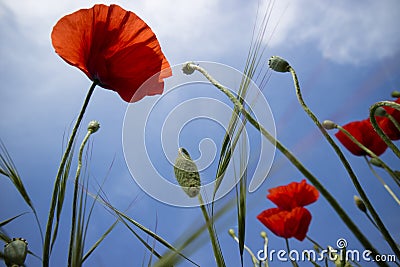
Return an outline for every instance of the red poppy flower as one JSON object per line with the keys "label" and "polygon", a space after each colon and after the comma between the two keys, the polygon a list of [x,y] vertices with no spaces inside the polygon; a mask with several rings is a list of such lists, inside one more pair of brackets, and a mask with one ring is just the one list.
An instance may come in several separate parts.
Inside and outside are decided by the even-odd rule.
{"label": "red poppy flower", "polygon": [[290,210],[296,207],[302,207],[310,204],[316,201],[319,196],[319,192],[311,185],[307,184],[305,179],[300,182],[293,182],[287,185],[283,186],[279,186],[275,188],[269,189],[269,193],[266,197],[274,203],[281,209],[286,210]]}
{"label": "red poppy flower", "polygon": [[[400,132],[390,119],[386,117],[380,117],[382,118],[378,121],[377,121],[379,125],[386,135],[392,140],[399,140],[400,138]],[[384,108],[386,111],[388,115],[389,115],[395,120],[400,123],[400,111],[396,109],[386,106]],[[400,104],[400,97],[393,102]]]}
{"label": "red poppy flower", "polygon": [[[349,132],[354,138],[378,156],[382,154],[386,150],[387,146],[386,144],[379,136],[375,131],[369,119],[351,122],[342,127]],[[364,151],[342,132],[340,131],[335,134],[335,135],[340,142],[353,154],[359,156],[366,155],[368,154]]]}
{"label": "red poppy flower", "polygon": [[[60,19],[54,27],[51,36],[56,53],[68,63],[77,67],[87,75],[92,81],[96,81],[101,87],[116,91],[126,102],[135,102],[147,95],[161,94],[164,86],[163,79],[171,76],[170,66],[162,51],[159,43],[155,35],[148,25],[132,12],[123,9],[117,5],[108,6],[99,4],[89,9],[81,9]],[[145,88],[138,88],[151,77],[152,78]]]}
{"label": "red poppy flower", "polygon": [[294,237],[300,241],[304,240],[308,230],[312,217],[310,212],[305,208],[301,207],[297,207],[289,211],[278,208],[273,208],[265,210],[257,216],[258,220],[266,226],[271,231],[278,236],[285,238],[289,238]]}

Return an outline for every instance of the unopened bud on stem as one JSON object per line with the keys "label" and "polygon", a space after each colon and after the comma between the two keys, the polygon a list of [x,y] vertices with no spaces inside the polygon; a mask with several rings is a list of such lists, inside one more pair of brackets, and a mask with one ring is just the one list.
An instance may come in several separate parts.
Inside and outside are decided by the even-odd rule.
{"label": "unopened bud on stem", "polygon": [[273,70],[279,72],[289,72],[290,66],[288,62],[284,59],[278,56],[272,56],[269,60],[269,67]]}
{"label": "unopened bud on stem", "polygon": [[363,212],[365,213],[367,210],[365,205],[362,199],[355,195],[354,197],[354,201],[356,205],[358,208],[359,209]]}

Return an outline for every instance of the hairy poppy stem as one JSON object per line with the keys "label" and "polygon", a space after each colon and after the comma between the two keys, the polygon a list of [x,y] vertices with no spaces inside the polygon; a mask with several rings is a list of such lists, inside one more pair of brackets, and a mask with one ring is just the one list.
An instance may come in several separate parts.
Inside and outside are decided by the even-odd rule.
{"label": "hairy poppy stem", "polygon": [[49,262],[51,250],[50,246],[53,228],[53,223],[55,212],[56,207],[58,203],[58,198],[60,186],[61,179],[65,170],[66,163],[72,149],[75,139],[78,130],[84,114],[88,105],[90,99],[92,95],[97,84],[98,84],[96,80],[94,80],[89,90],[85,99],[79,115],[74,126],[72,131],[65,151],[62,158],[56,177],[53,190],[51,204],[49,212],[45,235],[43,250],[43,267],[49,267]]}
{"label": "hairy poppy stem", "polygon": [[[371,250],[373,255],[380,255],[374,247],[347,214],[335,199],[319,181],[289,150],[269,133],[263,126],[258,123],[233,94],[210,75],[202,67],[190,62],[185,65],[186,67],[196,70],[203,74],[211,83],[225,94],[254,127],[261,132],[268,141],[275,145],[277,149],[283,153],[287,158],[317,189],[321,193],[343,221],[365,248]],[[381,266],[388,266],[385,262],[376,262]],[[361,185],[360,188],[362,190]]]}
{"label": "hairy poppy stem", "polygon": [[288,238],[285,238],[285,240],[287,251],[288,256],[293,266],[294,267],[299,267],[295,259],[294,260],[291,256],[290,250],[291,251],[289,246],[289,242]]}
{"label": "hairy poppy stem", "polygon": [[[76,221],[77,209],[78,189],[80,173],[81,173],[82,163],[82,157],[84,148],[91,135],[92,134],[97,131],[99,126],[96,128],[90,128],[89,126],[87,133],[84,138],[81,144],[79,151],[78,160],[78,164],[74,183],[73,204],[72,212],[71,229],[69,248],[68,262],[68,266],[72,266],[71,263],[74,245],[76,240],[78,240],[75,236]],[[100,125],[97,123],[96,121],[97,125]]]}
{"label": "hairy poppy stem", "polygon": [[[358,180],[349,163],[340,149],[334,141],[330,136],[314,114],[309,108],[304,101],[302,96],[298,79],[295,71],[290,65],[288,69],[291,74],[293,79],[297,97],[300,104],[304,110],[316,125],[319,129],[328,142],[333,148],[336,153],[339,157],[341,161],[348,173],[356,189],[360,196],[365,202],[367,208],[378,225],[382,233],[390,246],[395,253],[398,258],[400,257],[400,251],[397,246],[390,234],[372,205]],[[340,129],[338,130],[344,131],[347,136],[354,142],[366,151],[371,157],[379,159],[380,163],[382,163],[390,170],[388,166],[380,160],[378,156],[358,142],[358,141],[345,130],[341,127],[336,125]],[[368,247],[365,248],[369,249]]]}
{"label": "hairy poppy stem", "polygon": [[353,142],[362,149],[381,166],[387,171],[397,184],[399,187],[400,185],[400,181],[399,181],[397,176],[393,170],[383,161],[374,153],[362,144],[352,135],[345,129],[342,127],[338,125],[336,125],[336,128],[342,132]]}
{"label": "hairy poppy stem", "polygon": [[225,266],[226,266],[219,245],[217,238],[216,240],[215,232],[213,228],[212,222],[209,217],[203,199],[200,192],[199,192],[198,197],[199,201],[201,210],[203,214],[207,227],[212,244],[215,259],[218,267]]}
{"label": "hairy poppy stem", "polygon": [[[400,151],[387,136],[379,126],[376,120],[375,115],[376,110],[380,107],[384,106],[388,106],[395,109],[400,110],[400,105],[396,103],[389,101],[381,101],[376,103],[370,107],[370,120],[373,127],[377,133],[381,138],[392,150],[400,159]],[[392,123],[394,124],[396,128],[400,131],[400,124],[389,115]]]}

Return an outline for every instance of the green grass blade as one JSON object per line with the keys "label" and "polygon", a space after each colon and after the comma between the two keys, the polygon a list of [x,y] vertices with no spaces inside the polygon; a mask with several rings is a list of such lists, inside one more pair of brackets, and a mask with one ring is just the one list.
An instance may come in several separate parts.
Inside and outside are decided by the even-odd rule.
{"label": "green grass blade", "polygon": [[[207,224],[203,224],[195,229],[192,224],[185,232],[184,230],[176,243],[175,247],[177,247],[177,251],[181,252],[187,248],[194,247],[193,251],[194,253],[195,249],[203,245],[207,242],[209,242],[209,238],[200,239],[203,233],[207,231]],[[165,253],[159,261],[155,263],[154,267],[172,266],[180,263],[183,259],[177,252],[173,251],[169,251]],[[213,220],[217,221],[225,214],[230,210],[231,210],[235,203],[235,199],[233,199],[228,202],[215,213]],[[185,255],[189,255],[191,254],[190,250],[187,254],[186,252]],[[197,218],[195,221],[199,221]]]}
{"label": "green grass blade", "polygon": [[200,266],[194,262],[190,259],[181,253],[167,241],[152,231],[136,221],[117,209],[102,199],[98,199],[101,203],[102,204],[108,208],[119,217],[122,222],[127,221],[124,223],[128,222],[132,224],[140,230],[153,238],[158,242],[170,250],[175,252],[185,259],[190,262],[196,266]]}
{"label": "green grass blade", "polygon": [[93,245],[83,257],[82,260],[83,263],[94,251],[101,243],[111,232],[115,227],[118,224],[119,220],[118,218],[106,231]]}
{"label": "green grass blade", "polygon": [[0,173],[9,178],[26,203],[31,209],[34,215],[40,234],[43,244],[43,233],[37,213],[35,208],[23,184],[21,177],[20,177],[11,157],[6,148],[4,144],[0,138]]}
{"label": "green grass blade", "polygon": [[22,213],[6,220],[1,222],[0,223],[0,227],[2,227],[13,221],[15,219],[23,215],[28,213],[29,212],[26,212]]}

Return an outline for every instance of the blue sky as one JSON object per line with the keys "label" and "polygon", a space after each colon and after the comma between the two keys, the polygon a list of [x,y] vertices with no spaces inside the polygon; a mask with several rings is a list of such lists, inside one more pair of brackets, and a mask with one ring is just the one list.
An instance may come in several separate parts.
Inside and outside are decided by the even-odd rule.
{"label": "blue sky", "polygon": [[[265,57],[276,55],[286,58],[297,71],[306,101],[321,120],[330,119],[340,124],[366,118],[370,104],[378,101],[390,99],[391,90],[399,90],[400,50],[400,37],[398,12],[400,3],[394,0],[354,2],[344,1],[286,1],[275,2],[266,37],[269,46],[265,52]],[[68,134],[90,84],[86,76],[60,59],[53,51],[50,38],[51,29],[59,18],[80,8],[89,7],[98,2],[90,1],[24,1],[2,0],[0,4],[0,52],[1,106],[0,136],[10,152],[39,213],[42,224],[46,222],[53,182],[62,153],[63,136]],[[153,28],[169,61],[173,65],[189,61],[213,61],[243,70],[255,19],[257,1],[187,1],[183,0],[167,1],[148,0],[105,2],[119,4],[124,8],[135,12]],[[88,168],[91,192],[107,176],[104,189],[111,203],[121,210],[125,210],[134,202],[126,213],[173,243],[183,231],[201,222],[201,211],[196,208],[179,208],[164,204],[145,194],[133,180],[124,158],[122,139],[124,116],[128,106],[114,92],[97,88],[83,122],[83,126],[93,119],[100,121],[102,129],[93,136],[92,158]],[[382,253],[391,253],[380,235],[354,206],[352,200],[355,192],[345,171],[330,148],[297,103],[290,74],[273,73],[263,91],[274,116],[278,138],[322,181]],[[263,210],[274,206],[265,197],[268,188],[303,179],[301,174],[277,152],[270,176],[256,192],[249,194],[246,244],[255,251],[263,247],[259,232],[266,229],[254,217]],[[146,250],[121,224],[89,260],[86,266],[141,265]],[[400,221],[399,208],[369,171],[363,159],[344,151],[379,213],[396,240],[400,239],[398,228]],[[352,249],[362,248],[324,199],[308,207],[314,216],[308,234],[322,244],[334,246],[338,238],[345,237]],[[8,180],[0,178],[0,221],[28,210]],[[27,239],[31,250],[41,255],[39,235],[32,215],[26,215],[5,228],[10,235]],[[228,266],[240,266],[236,245],[227,233],[228,229],[236,227],[235,210],[217,224],[224,255]],[[105,209],[97,205],[88,236],[88,248],[115,220]],[[62,230],[52,257],[52,265],[63,265],[66,259],[70,208],[68,203],[64,210]],[[201,138],[212,138],[218,147],[221,133],[218,129],[194,138],[192,134],[199,125],[194,124],[179,140],[195,154]],[[214,266],[211,247],[207,244],[192,255],[193,260],[204,266]],[[284,249],[284,241],[267,231],[270,238],[270,249]],[[399,165],[399,161],[388,150],[383,157],[394,169]],[[292,248],[311,248],[310,243],[293,241]],[[38,260],[28,256],[27,266],[39,266]],[[209,98],[218,94],[209,87],[204,94]],[[217,203],[217,207],[233,197],[232,193]],[[395,186],[383,172],[379,172],[391,186]],[[140,108],[141,102],[130,105],[130,109]],[[72,195],[70,180],[67,194]],[[162,171],[172,173],[172,169],[166,168]],[[288,266],[277,262],[273,266]],[[212,174],[214,164],[207,170]],[[179,104],[179,97],[173,100]]]}

